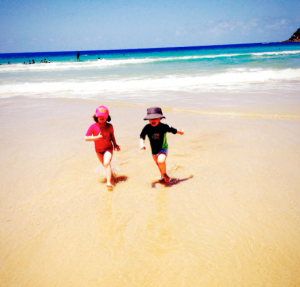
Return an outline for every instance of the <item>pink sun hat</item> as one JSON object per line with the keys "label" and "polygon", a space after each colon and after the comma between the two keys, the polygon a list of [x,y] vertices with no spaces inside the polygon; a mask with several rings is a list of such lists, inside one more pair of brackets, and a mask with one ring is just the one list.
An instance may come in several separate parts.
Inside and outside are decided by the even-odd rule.
{"label": "pink sun hat", "polygon": [[95,115],[96,117],[103,116],[107,118],[108,118],[109,112],[109,110],[104,106],[99,106],[96,110]]}

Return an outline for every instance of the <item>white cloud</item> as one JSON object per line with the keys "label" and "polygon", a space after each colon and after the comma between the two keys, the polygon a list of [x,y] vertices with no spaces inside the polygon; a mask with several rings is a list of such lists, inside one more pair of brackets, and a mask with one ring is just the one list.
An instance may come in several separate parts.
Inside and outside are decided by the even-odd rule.
{"label": "white cloud", "polygon": [[181,36],[187,33],[187,29],[184,27],[177,27],[176,31],[175,32],[175,36]]}
{"label": "white cloud", "polygon": [[258,33],[256,32],[262,33],[267,31],[276,30],[281,30],[295,24],[296,21],[300,21],[300,17],[293,19],[288,19],[284,17],[276,17],[272,18],[265,18],[251,19],[246,21],[230,19],[228,20],[224,20],[217,22],[210,21],[201,26],[213,36],[217,37],[223,34],[228,34],[233,32],[248,35],[251,33]]}

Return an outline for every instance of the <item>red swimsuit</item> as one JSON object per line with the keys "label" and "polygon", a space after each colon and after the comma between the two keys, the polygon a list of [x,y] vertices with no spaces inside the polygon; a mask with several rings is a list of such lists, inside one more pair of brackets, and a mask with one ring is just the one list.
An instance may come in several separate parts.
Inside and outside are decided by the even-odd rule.
{"label": "red swimsuit", "polygon": [[94,141],[95,145],[95,151],[98,152],[102,153],[106,151],[107,150],[112,150],[113,148],[111,135],[114,133],[113,127],[111,124],[107,123],[103,126],[101,126],[97,123],[93,123],[89,128],[86,134],[86,136],[98,136],[101,129],[101,132],[102,138],[99,139]]}

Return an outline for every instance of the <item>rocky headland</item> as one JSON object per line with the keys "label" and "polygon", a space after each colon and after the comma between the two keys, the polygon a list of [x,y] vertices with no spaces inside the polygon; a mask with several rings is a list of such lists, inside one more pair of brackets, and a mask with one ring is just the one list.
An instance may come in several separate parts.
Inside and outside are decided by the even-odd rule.
{"label": "rocky headland", "polygon": [[300,42],[300,27],[291,37],[291,38],[285,41],[282,42]]}

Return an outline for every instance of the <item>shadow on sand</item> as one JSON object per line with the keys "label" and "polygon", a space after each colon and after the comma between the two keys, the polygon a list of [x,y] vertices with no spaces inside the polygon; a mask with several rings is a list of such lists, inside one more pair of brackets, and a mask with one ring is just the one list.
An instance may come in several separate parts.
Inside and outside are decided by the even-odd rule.
{"label": "shadow on sand", "polygon": [[171,187],[171,186],[179,184],[179,183],[190,179],[193,178],[193,175],[192,175],[187,178],[181,179],[175,178],[171,178],[170,182],[168,183],[167,183],[162,179],[163,180],[159,180],[152,182],[152,188],[156,188],[156,184],[160,184],[165,186],[166,187]]}

